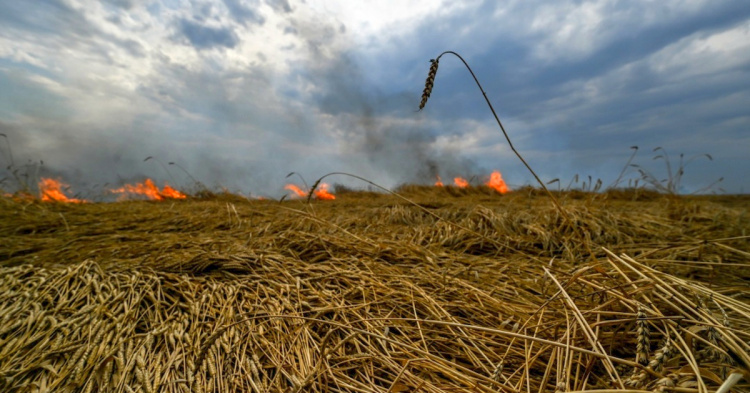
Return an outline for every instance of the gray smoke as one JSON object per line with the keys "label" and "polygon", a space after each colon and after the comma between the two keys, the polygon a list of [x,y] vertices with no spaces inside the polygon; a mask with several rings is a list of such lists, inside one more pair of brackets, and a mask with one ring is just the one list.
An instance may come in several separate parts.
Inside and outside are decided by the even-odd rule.
{"label": "gray smoke", "polygon": [[[436,143],[439,135],[449,130],[450,125],[430,125],[423,114],[415,112],[422,86],[405,86],[401,92],[387,94],[369,82],[362,64],[355,59],[355,54],[348,51],[335,49],[337,41],[346,39],[346,28],[342,25],[332,25],[322,26],[316,22],[295,20],[292,24],[293,30],[303,38],[309,58],[309,79],[315,86],[315,93],[312,97],[313,103],[321,114],[335,118],[335,128],[340,132],[341,149],[339,153],[344,159],[346,170],[359,171],[389,185],[407,183],[432,184],[438,175],[445,177],[461,176],[468,177],[480,172],[480,168],[471,160],[457,153],[440,149]],[[365,64],[370,68],[377,68],[379,64]]]}

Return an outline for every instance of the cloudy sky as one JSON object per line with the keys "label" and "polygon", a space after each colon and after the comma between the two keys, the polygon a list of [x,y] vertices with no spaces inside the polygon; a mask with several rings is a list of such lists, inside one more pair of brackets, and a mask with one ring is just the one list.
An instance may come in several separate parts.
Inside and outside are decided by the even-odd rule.
{"label": "cloudy sky", "polygon": [[[72,186],[87,189],[146,178],[187,187],[191,182],[179,166],[207,185],[279,197],[290,171],[300,172],[310,182],[330,171],[351,172],[390,187],[406,182],[431,183],[435,176],[481,179],[497,168],[511,185],[533,184],[533,178],[511,152],[470,74],[457,57],[443,55],[430,101],[422,112],[417,111],[430,60],[447,49],[460,53],[473,68],[517,148],[545,181],[560,178],[564,187],[576,174],[601,178],[606,186],[616,180],[636,144],[640,148],[633,162],[651,170],[659,178],[669,177],[662,159],[653,160],[655,147],[665,148],[675,168],[682,152],[688,158],[708,152],[714,159],[697,158],[686,167],[681,192],[694,192],[722,177],[726,192],[750,192],[750,8],[745,0],[581,1],[554,0],[492,1],[384,0],[369,2],[319,0],[0,0],[0,134],[0,164],[36,170],[59,177]],[[339,177],[330,180],[361,187],[351,179]],[[0,177],[13,178],[8,169]]]}

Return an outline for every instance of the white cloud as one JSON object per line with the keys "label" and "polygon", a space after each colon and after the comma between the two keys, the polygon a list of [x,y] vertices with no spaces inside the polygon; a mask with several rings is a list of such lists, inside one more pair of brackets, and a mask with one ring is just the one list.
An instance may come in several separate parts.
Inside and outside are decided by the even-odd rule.
{"label": "white cloud", "polygon": [[[528,28],[522,30],[527,36],[535,38],[532,43],[535,57],[545,62],[568,61],[584,58],[622,38],[635,35],[642,31],[663,26],[681,20],[690,19],[703,12],[709,2],[702,0],[675,0],[632,2],[625,3],[614,0],[575,2],[566,1],[552,2],[541,2],[533,11],[533,17]],[[509,19],[515,15],[510,13]]]}
{"label": "white cloud", "polygon": [[358,42],[363,43],[372,39],[383,40],[402,31],[409,31],[424,17],[442,10],[446,12],[450,9],[456,10],[461,2],[447,2],[440,0],[417,0],[407,1],[391,0],[364,2],[354,1],[322,0],[312,0],[308,2],[312,10],[321,14],[332,16],[346,25]]}
{"label": "white cloud", "polygon": [[670,82],[681,81],[698,77],[708,77],[734,69],[745,66],[750,63],[750,20],[734,27],[707,35],[702,33],[696,33],[666,47],[658,53],[651,57],[649,62],[652,70]]}

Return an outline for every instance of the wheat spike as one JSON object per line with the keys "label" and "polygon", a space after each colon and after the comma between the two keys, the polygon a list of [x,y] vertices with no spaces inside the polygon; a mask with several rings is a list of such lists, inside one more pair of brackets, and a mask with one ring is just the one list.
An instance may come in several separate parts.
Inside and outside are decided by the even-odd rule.
{"label": "wheat spike", "polygon": [[96,382],[92,379],[90,379],[86,385],[83,391],[83,393],[90,393],[93,391],[93,387],[95,383]]}
{"label": "wheat spike", "polygon": [[107,387],[109,384],[111,380],[113,374],[114,368],[114,359],[110,361],[107,361],[104,367],[102,375],[101,384],[102,387]]}
{"label": "wheat spike", "polygon": [[660,350],[657,351],[653,359],[649,363],[648,367],[656,372],[660,372],[665,363],[673,356],[676,350],[672,341],[671,338],[667,337],[663,346]]}
{"label": "wheat spike", "polygon": [[424,88],[421,100],[419,107],[419,110],[422,110],[426,104],[428,99],[429,98],[434,85],[434,81],[438,68],[439,63],[439,59],[430,59],[431,65],[429,71],[428,76],[425,83],[425,88]]}
{"label": "wheat spike", "polygon": [[493,373],[491,377],[494,381],[499,382],[504,368],[504,362],[502,359],[501,361],[497,363],[494,369]]}
{"label": "wheat spike", "polygon": [[636,372],[625,380],[625,384],[630,387],[638,389],[642,388],[645,384],[649,375],[645,371],[641,370]]}
{"label": "wheat spike", "polygon": [[650,330],[646,318],[645,309],[641,306],[638,307],[636,326],[637,324],[637,348],[636,361],[640,364],[645,366],[648,365],[649,359],[650,337]]}
{"label": "wheat spike", "polygon": [[208,356],[206,361],[207,367],[208,365],[207,370],[211,378],[216,378],[217,374],[217,369],[216,365],[215,360],[217,357],[216,352],[214,349],[214,347],[210,347],[208,352]]}
{"label": "wheat spike", "polygon": [[137,353],[136,360],[136,369],[135,373],[138,381],[141,385],[143,389],[146,393],[153,393],[150,375],[145,365],[145,347],[142,347],[142,350]]}

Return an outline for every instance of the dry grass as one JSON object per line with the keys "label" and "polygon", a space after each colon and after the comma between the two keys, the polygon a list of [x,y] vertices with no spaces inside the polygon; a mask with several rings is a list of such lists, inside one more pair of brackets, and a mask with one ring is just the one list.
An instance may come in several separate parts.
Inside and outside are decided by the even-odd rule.
{"label": "dry grass", "polygon": [[[482,188],[462,189],[407,186],[400,191],[420,206],[412,205],[392,196],[353,192],[340,195],[336,202],[252,201],[226,195],[200,200],[73,205],[20,202],[0,197],[0,385],[0,391],[37,392],[267,392],[448,392],[453,391],[504,392],[637,391],[714,392],[732,372],[750,372],[750,245],[748,241],[747,199],[680,198],[622,192],[596,195],[568,193],[556,194],[571,219],[563,219],[544,194],[530,188],[501,197]],[[749,391],[747,375],[732,391]]]}

